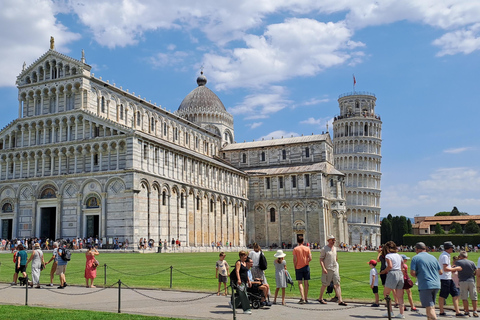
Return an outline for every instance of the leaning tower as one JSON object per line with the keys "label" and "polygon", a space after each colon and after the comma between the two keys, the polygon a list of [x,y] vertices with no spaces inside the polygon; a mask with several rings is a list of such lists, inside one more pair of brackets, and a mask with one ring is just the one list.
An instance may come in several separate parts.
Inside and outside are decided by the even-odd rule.
{"label": "leaning tower", "polygon": [[352,245],[357,244],[377,246],[381,244],[380,229],[381,157],[381,117],[375,113],[376,98],[374,94],[365,92],[351,92],[340,96],[338,100],[340,110],[340,114],[334,118],[333,124],[334,132],[334,162],[337,169],[345,174],[345,181],[346,199],[349,234],[348,244]]}

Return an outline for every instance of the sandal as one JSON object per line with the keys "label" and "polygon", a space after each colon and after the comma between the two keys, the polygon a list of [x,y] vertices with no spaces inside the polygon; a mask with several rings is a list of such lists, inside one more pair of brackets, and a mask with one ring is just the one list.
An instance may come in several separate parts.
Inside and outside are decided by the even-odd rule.
{"label": "sandal", "polygon": [[419,310],[415,307],[413,307],[412,306],[411,311],[417,311]]}
{"label": "sandal", "polygon": [[347,304],[346,303],[342,301],[343,302],[338,303],[338,305],[343,306],[347,306]]}
{"label": "sandal", "polygon": [[474,310],[473,315],[473,317],[478,317],[477,311],[476,313]]}
{"label": "sandal", "polygon": [[327,304],[327,303],[323,298],[322,300],[316,299],[316,301],[317,301],[321,304]]}

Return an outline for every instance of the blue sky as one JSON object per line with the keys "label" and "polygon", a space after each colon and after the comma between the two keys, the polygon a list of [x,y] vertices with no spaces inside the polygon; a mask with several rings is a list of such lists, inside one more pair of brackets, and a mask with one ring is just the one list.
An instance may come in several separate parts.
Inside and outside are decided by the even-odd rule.
{"label": "blue sky", "polygon": [[235,137],[238,142],[293,135],[321,133],[339,112],[337,99],[340,94],[352,91],[352,73],[357,78],[356,90],[372,92],[377,96],[376,113],[380,114],[383,122],[381,215],[432,215],[439,211],[450,211],[455,205],[461,211],[480,215],[480,131],[479,127],[480,111],[480,1],[466,0],[407,0],[401,1],[379,0],[319,0],[169,1],[145,1],[133,0],[115,1],[3,0],[0,4],[0,104],[2,128],[17,117],[18,103],[15,82],[24,61],[29,65],[48,50],[50,36],[54,36],[57,51],[79,59],[84,48],[87,62],[96,76],[129,90],[172,111],[176,110],[185,96],[196,87],[195,79],[203,65],[209,88],[216,92],[235,120]]}

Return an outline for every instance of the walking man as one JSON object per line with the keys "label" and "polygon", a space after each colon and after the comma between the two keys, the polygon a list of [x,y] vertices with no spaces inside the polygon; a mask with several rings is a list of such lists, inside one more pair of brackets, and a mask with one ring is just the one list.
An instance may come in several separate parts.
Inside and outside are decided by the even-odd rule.
{"label": "walking man", "polygon": [[464,312],[464,316],[470,316],[469,309],[468,297],[470,296],[472,302],[473,316],[478,318],[477,307],[477,293],[475,283],[475,276],[476,266],[474,262],[468,260],[468,253],[465,251],[461,251],[459,254],[459,259],[455,262],[455,266],[463,268],[458,273],[460,292],[460,296],[463,302]]}
{"label": "walking man", "polygon": [[440,277],[441,283],[441,287],[439,297],[439,302],[440,316],[445,316],[446,314],[444,310],[445,301],[451,294],[453,303],[457,318],[464,315],[460,312],[458,303],[459,297],[459,292],[455,285],[454,281],[452,279],[452,272],[460,271],[463,269],[460,267],[451,267],[451,261],[450,254],[454,251],[454,247],[452,242],[448,241],[444,243],[444,250],[439,257],[439,262],[443,270],[443,274]]}
{"label": "walking man", "polygon": [[298,282],[299,289],[301,297],[299,304],[303,304],[308,303],[308,292],[310,276],[310,272],[309,263],[312,259],[311,252],[309,248],[303,245],[304,240],[302,235],[297,236],[297,241],[298,245],[294,248],[293,253],[293,261],[295,270],[296,278]]}
{"label": "walking man", "polygon": [[321,251],[320,256],[320,264],[322,268],[322,285],[320,293],[318,300],[322,305],[327,303],[323,298],[324,291],[333,280],[334,288],[335,292],[338,299],[338,304],[342,306],[348,306],[343,300],[341,295],[340,280],[340,276],[339,276],[337,251],[335,245],[336,238],[331,234],[327,239],[327,243]]}
{"label": "walking man", "polygon": [[435,311],[436,296],[441,286],[439,274],[440,276],[443,272],[442,268],[434,256],[426,252],[426,245],[422,242],[418,242],[415,247],[416,256],[414,256],[411,261],[411,268],[410,272],[411,276],[416,277],[418,281],[418,285],[419,295],[422,306],[426,308],[427,320],[433,320],[437,319]]}
{"label": "walking man", "polygon": [[60,287],[59,285],[58,289],[64,289],[67,285],[65,277],[65,273],[68,262],[68,261],[63,259],[64,252],[66,249],[62,246],[61,245],[59,249],[58,247],[57,256],[57,264],[56,273],[59,277],[60,283]]}

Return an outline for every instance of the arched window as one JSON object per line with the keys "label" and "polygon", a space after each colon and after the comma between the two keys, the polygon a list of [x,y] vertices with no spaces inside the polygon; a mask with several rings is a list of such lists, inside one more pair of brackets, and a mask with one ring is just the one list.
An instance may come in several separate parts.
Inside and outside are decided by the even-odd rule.
{"label": "arched window", "polygon": [[226,212],[226,204],[224,201],[222,204],[222,214],[225,214]]}
{"label": "arched window", "polygon": [[305,150],[305,154],[307,158],[310,157],[310,152],[309,147],[306,147]]}
{"label": "arched window", "polygon": [[368,136],[368,126],[369,125],[365,124],[364,129],[364,136]]}
{"label": "arched window", "polygon": [[261,155],[261,161],[265,161],[265,152],[262,152]]}
{"label": "arched window", "polygon": [[242,162],[245,163],[246,163],[246,158],[247,158],[245,153],[243,153],[242,156]]}
{"label": "arched window", "polygon": [[141,115],[140,111],[137,111],[137,126],[141,126]]}
{"label": "arched window", "polygon": [[166,136],[167,134],[167,126],[166,121],[163,125],[163,135]]}
{"label": "arched window", "polygon": [[105,99],[102,95],[101,100],[101,112],[104,113],[105,113]]}
{"label": "arched window", "polygon": [[286,151],[284,148],[282,151],[282,160],[286,160]]}
{"label": "arched window", "polygon": [[162,193],[162,205],[164,205],[165,207],[166,203],[166,193],[164,190]]}
{"label": "arched window", "polygon": [[196,198],[196,207],[198,211],[200,208],[200,198],[198,195]]}
{"label": "arched window", "polygon": [[13,207],[11,203],[5,203],[2,207],[2,213],[9,213],[13,212]]}
{"label": "arched window", "polygon": [[274,222],[276,221],[276,217],[275,210],[276,209],[272,208],[270,210],[270,222]]}
{"label": "arched window", "polygon": [[151,121],[150,125],[151,124],[150,128],[151,132],[155,132],[155,122],[154,117],[151,117]]}
{"label": "arched window", "polygon": [[214,202],[212,198],[210,201],[210,212],[213,212],[214,204]]}
{"label": "arched window", "polygon": [[185,196],[183,192],[181,195],[181,200],[180,207],[183,208],[184,208],[184,204]]}
{"label": "arched window", "polygon": [[124,118],[124,108],[122,103],[120,106],[120,119],[123,120]]}

